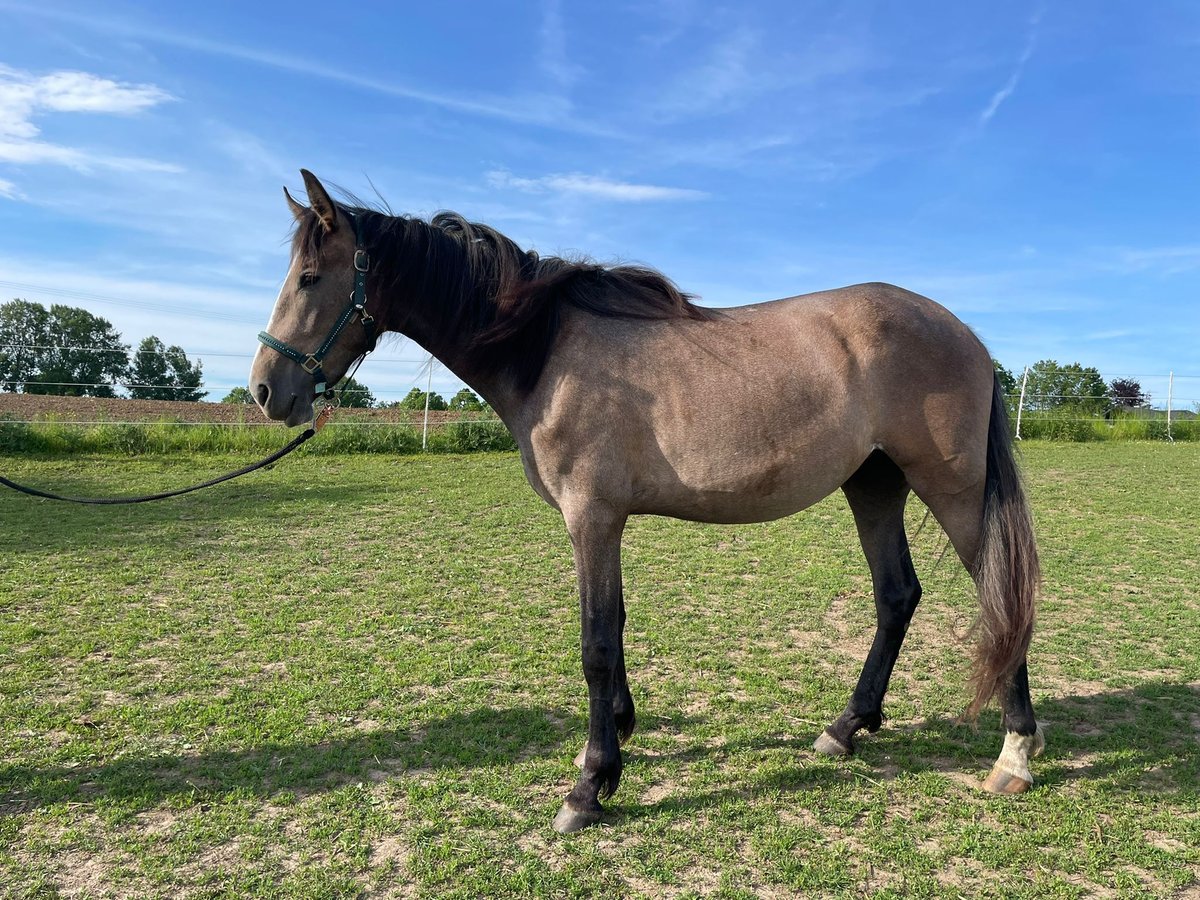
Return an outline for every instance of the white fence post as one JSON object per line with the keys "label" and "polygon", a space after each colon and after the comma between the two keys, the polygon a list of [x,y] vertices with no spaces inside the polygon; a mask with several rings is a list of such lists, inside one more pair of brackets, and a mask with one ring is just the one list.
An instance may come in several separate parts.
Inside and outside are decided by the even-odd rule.
{"label": "white fence post", "polygon": [[1024,370],[1021,385],[1021,389],[1017,413],[1015,437],[1018,440],[1022,440],[1020,430],[1023,407],[1029,371],[1029,367],[1027,365]]}
{"label": "white fence post", "polygon": [[426,450],[429,424],[429,416],[432,378],[434,363],[432,355],[429,362],[429,368],[424,413],[424,417],[422,441],[422,451]]}
{"label": "white fence post", "polygon": [[1173,391],[1173,370],[1169,372],[1168,391],[1166,424],[1168,441],[1173,443],[1174,439],[1171,430],[1172,413]]}

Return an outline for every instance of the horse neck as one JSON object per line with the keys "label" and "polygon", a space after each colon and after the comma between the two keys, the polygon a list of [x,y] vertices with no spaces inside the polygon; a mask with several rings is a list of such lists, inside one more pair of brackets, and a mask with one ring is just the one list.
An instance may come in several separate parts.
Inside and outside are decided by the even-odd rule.
{"label": "horse neck", "polygon": [[[422,347],[484,399],[507,424],[522,406],[523,396],[507,373],[487,372],[472,364],[469,344],[474,335],[459,328],[447,328],[446,323],[454,319],[446,310],[463,302],[456,294],[455,279],[427,278],[410,266],[405,266],[406,277],[391,280],[390,294],[384,296],[384,308],[389,311],[385,321],[385,329],[402,334]],[[404,266],[402,255],[409,249],[398,243],[386,252],[394,255],[392,264]]]}

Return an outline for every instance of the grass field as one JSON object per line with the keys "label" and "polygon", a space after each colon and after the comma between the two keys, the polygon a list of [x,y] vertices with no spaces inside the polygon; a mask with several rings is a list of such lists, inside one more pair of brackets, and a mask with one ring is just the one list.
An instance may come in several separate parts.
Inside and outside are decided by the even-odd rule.
{"label": "grass field", "polygon": [[[583,740],[585,702],[568,540],[559,520],[525,485],[516,456],[293,456],[269,472],[167,503],[115,509],[60,506],[7,493],[0,497],[0,896],[291,897],[409,896],[882,897],[1200,897],[1200,444],[1025,444],[1026,467],[1042,543],[1046,584],[1031,660],[1034,699],[1049,742],[1031,794],[1003,800],[977,790],[1002,743],[995,709],[975,729],[955,722],[966,700],[963,634],[974,613],[969,581],[934,526],[920,533],[914,551],[926,591],[888,697],[889,722],[848,762],[815,756],[810,741],[844,706],[872,637],[873,606],[849,511],[838,494],[789,521],[717,528],[658,519],[634,520],[626,536],[627,654],[640,727],[627,747],[625,776],[603,826],[561,838],[549,823],[576,775],[571,760]],[[0,455],[0,474],[78,494],[149,491],[190,482],[244,463],[244,456],[41,458]]]}

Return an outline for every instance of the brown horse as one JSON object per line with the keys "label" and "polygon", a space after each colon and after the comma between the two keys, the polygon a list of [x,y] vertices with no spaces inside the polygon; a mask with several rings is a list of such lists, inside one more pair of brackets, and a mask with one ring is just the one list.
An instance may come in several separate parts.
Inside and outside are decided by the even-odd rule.
{"label": "brown horse", "polygon": [[295,425],[309,420],[316,397],[374,346],[376,332],[398,331],[422,345],[488,401],[512,432],[532,489],[562,514],[573,544],[582,622],[582,662],[589,693],[589,729],[579,777],[553,824],[564,833],[596,822],[622,774],[621,743],[633,732],[635,715],[624,662],[620,542],[629,515],[653,514],[714,523],[748,523],[791,515],[841,488],[850,504],[872,577],[878,622],[875,638],[847,708],[815,741],[818,752],[851,754],[856,731],[881,727],[883,697],[921,590],[910,556],[902,513],[910,490],[928,506],[976,583],[980,602],[970,715],[999,694],[1007,733],[1004,749],[983,787],[998,793],[1021,793],[1033,784],[1028,762],[1045,745],[1031,705],[1026,663],[1039,570],[1030,515],[1011,450],[1005,408],[989,354],[968,327],[935,302],[891,285],[865,284],[733,309],[698,308],[666,278],[650,269],[538,257],[492,229],[444,212],[428,222],[335,203],[314,175],[302,170],[311,208],[286,197],[297,222],[289,271],[251,370],[250,389],[267,416]]}

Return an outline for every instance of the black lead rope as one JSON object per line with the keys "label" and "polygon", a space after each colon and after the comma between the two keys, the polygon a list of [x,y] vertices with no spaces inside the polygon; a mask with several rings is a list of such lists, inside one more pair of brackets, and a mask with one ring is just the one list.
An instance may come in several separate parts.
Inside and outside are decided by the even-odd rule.
{"label": "black lead rope", "polygon": [[0,484],[27,495],[58,501],[95,505],[119,505],[143,503],[165,499],[193,492],[231,480],[270,465],[293,451],[314,436],[328,420],[330,408],[326,408],[314,421],[312,425],[284,447],[254,464],[193,486],[166,492],[132,497],[102,498],[82,498],[65,496],[22,485],[0,476]]}

